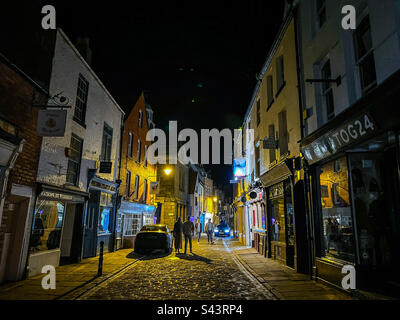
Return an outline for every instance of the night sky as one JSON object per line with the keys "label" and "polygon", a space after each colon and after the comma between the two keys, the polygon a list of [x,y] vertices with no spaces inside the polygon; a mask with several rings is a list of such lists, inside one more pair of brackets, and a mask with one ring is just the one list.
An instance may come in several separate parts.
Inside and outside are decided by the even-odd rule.
{"label": "night sky", "polygon": [[[155,113],[155,122],[157,127],[166,129],[169,120],[178,120],[178,129],[191,128],[198,130],[202,128],[240,128],[256,82],[256,76],[262,66],[282,20],[284,1],[247,0],[238,2],[207,1],[183,1],[179,2],[127,1],[96,2],[92,1],[29,1],[29,6],[21,5],[22,1],[16,1],[17,7],[38,17],[37,23],[40,27],[41,16],[40,11],[42,4],[53,4],[57,12],[57,26],[62,28],[74,43],[78,35],[89,36],[92,52],[92,67],[104,84],[124,110],[128,111],[133,106],[141,91],[145,91]],[[228,184],[232,174],[230,165],[208,166],[218,184]]]}

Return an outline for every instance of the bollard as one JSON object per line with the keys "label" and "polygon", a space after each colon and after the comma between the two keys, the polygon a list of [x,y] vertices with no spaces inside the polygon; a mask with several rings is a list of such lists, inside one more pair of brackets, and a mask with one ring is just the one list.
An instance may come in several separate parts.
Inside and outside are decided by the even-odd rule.
{"label": "bollard", "polygon": [[100,244],[100,252],[99,257],[98,272],[97,276],[101,276],[102,275],[103,259],[104,243],[104,241],[101,241]]}

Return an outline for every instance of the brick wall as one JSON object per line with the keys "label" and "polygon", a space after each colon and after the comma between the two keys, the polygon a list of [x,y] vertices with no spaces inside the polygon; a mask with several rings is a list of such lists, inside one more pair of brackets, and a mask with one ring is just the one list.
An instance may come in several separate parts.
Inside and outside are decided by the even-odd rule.
{"label": "brick wall", "polygon": [[[0,117],[11,123],[17,127],[17,136],[26,140],[22,151],[15,162],[14,167],[10,172],[6,192],[5,209],[10,202],[8,195],[13,183],[31,187],[35,184],[42,139],[36,131],[38,108],[32,108],[32,102],[33,92],[36,92],[35,103],[44,103],[48,99],[36,89],[32,85],[27,79],[4,63],[0,61]],[[4,210],[0,230],[0,258],[4,237],[4,232],[10,231],[12,220],[11,218],[18,219],[18,217],[10,215],[10,211]]]}

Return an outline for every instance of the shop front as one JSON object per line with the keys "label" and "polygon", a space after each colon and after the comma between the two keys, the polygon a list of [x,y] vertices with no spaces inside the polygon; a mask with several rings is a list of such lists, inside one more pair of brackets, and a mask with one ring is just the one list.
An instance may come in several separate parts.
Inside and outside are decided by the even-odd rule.
{"label": "shop front", "polygon": [[341,287],[342,274],[341,270],[344,265],[353,265],[356,269],[357,289],[373,289],[399,293],[400,279],[398,272],[400,268],[400,237],[399,162],[400,113],[394,101],[398,101],[398,90],[393,90],[393,84],[387,83],[363,100],[351,107],[310,137],[306,138],[302,143],[303,154],[308,164],[308,183],[311,188],[313,212],[312,223],[314,230],[314,274],[317,278]]}
{"label": "shop front", "polygon": [[84,243],[83,256],[84,258],[93,257],[99,254],[102,241],[104,244],[104,252],[113,251],[114,247],[116,215],[116,203],[118,191],[118,184],[95,176],[90,181],[88,190],[90,196],[88,202],[85,218],[84,229]]}
{"label": "shop front", "polygon": [[126,201],[122,201],[119,209],[117,215],[117,224],[116,228],[117,246],[119,248],[133,248],[136,235],[144,225],[153,224],[155,223],[154,220],[156,210],[155,206],[137,203]]}
{"label": "shop front", "polygon": [[38,189],[39,190],[34,209],[32,228],[30,236],[28,264],[29,276],[40,274],[43,266],[50,265],[57,267],[65,260],[73,262],[77,262],[81,259],[82,239],[82,221],[85,201],[88,197],[88,193],[46,185],[39,184]]}
{"label": "shop front", "polygon": [[266,222],[265,204],[264,193],[262,188],[254,188],[249,192],[249,196],[250,200],[248,202],[251,219],[251,229],[253,241],[252,245],[262,255],[266,256],[268,243],[267,241]]}

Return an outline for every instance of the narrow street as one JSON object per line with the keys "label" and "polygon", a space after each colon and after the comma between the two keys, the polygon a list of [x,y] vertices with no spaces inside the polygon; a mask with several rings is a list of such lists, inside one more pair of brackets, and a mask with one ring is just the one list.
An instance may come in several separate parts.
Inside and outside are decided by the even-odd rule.
{"label": "narrow street", "polygon": [[188,253],[188,255],[171,253],[170,255],[153,253],[118,275],[100,285],[81,297],[81,299],[156,299],[160,300],[167,299],[183,299],[187,300],[198,299],[273,299],[271,293],[261,285],[239,264],[235,260],[234,256],[228,247],[237,243],[232,243],[230,238],[225,239],[217,238],[214,245],[209,245],[204,235],[200,243],[193,242],[193,254]]}

